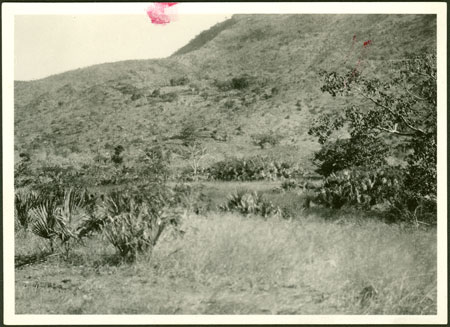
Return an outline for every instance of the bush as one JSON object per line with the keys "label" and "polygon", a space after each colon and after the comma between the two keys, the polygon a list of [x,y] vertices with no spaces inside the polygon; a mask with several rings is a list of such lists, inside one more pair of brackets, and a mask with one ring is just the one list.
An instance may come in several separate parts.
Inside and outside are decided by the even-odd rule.
{"label": "bush", "polygon": [[248,158],[229,158],[215,163],[206,170],[209,178],[216,180],[229,181],[235,180],[240,181],[270,180],[274,180],[282,178],[293,178],[302,175],[302,170],[296,163],[286,162],[265,156],[255,156]]}
{"label": "bush", "polygon": [[266,144],[273,146],[275,146],[279,144],[282,138],[282,136],[274,133],[275,132],[270,131],[269,133],[262,133],[253,135],[252,138],[255,144],[261,147],[263,150]]}
{"label": "bush", "polygon": [[237,89],[239,90],[244,89],[248,87],[250,83],[249,80],[249,78],[245,76],[241,76],[243,77],[238,77],[232,78],[231,82],[231,86],[233,89]]}
{"label": "bush", "polygon": [[19,156],[20,157],[20,161],[16,164],[15,163],[14,172],[14,180],[15,188],[18,188],[27,186],[33,183],[33,174],[30,165],[31,165],[31,161],[30,156],[28,153],[20,153]]}
{"label": "bush", "polygon": [[320,189],[314,200],[319,203],[328,207],[339,209],[345,206],[352,206],[367,210],[375,209],[382,212],[389,221],[404,221],[411,222],[417,225],[421,223],[430,225],[435,223],[437,218],[437,206],[436,197],[428,195],[423,195],[419,192],[411,191],[409,183],[408,168],[402,168],[385,166],[376,169],[372,167],[371,168],[363,167],[331,173],[328,177],[324,179],[324,184]]}
{"label": "bush", "polygon": [[143,154],[139,158],[140,168],[138,165],[138,170],[135,174],[139,180],[143,181],[146,183],[165,183],[167,180],[170,172],[169,170],[169,166],[171,158],[171,152],[165,149],[161,146],[157,145],[158,146],[150,147],[146,148]]}
{"label": "bush", "polygon": [[123,162],[122,152],[125,150],[123,146],[121,145],[119,145],[114,148],[114,153],[111,158],[112,162],[117,165],[122,164]]}
{"label": "bush", "polygon": [[397,199],[404,186],[402,170],[399,168],[387,167],[383,167],[376,170],[357,169],[349,170],[345,170],[330,174],[324,181],[324,185],[321,187],[319,195],[317,197],[317,201],[325,206],[339,209],[345,205],[351,205],[360,207],[365,209],[369,209],[373,206],[378,205],[390,205]]}
{"label": "bush", "polygon": [[437,211],[437,203],[436,199],[428,196],[420,196],[409,192],[405,192],[395,199],[392,204],[388,209],[385,216],[391,221],[406,221],[412,223],[417,227],[421,224],[428,225],[432,225],[436,223]]}
{"label": "bush", "polygon": [[14,205],[15,203],[15,216],[17,221],[22,228],[27,229],[31,219],[30,216],[30,210],[37,205],[39,201],[38,195],[35,191],[22,190],[24,189],[16,191]]}
{"label": "bush", "polygon": [[92,205],[90,202],[92,199],[85,189],[69,188],[64,190],[64,193],[56,192],[41,193],[34,197],[33,204],[29,211],[31,230],[36,235],[49,240],[51,251],[54,252],[54,241],[59,239],[61,247],[63,245],[67,258],[73,242],[78,239],[77,234],[78,227],[81,223],[86,215],[91,211]]}
{"label": "bush", "polygon": [[242,90],[248,88],[252,79],[248,76],[241,76],[239,77],[235,77],[230,80],[221,81],[219,80],[215,80],[214,84],[219,90],[224,91],[228,91],[233,89],[238,90]]}
{"label": "bush", "polygon": [[177,78],[174,78],[170,79],[170,85],[173,86],[178,86],[185,85],[189,82],[189,78],[185,76]]}
{"label": "bush", "polygon": [[282,190],[287,191],[296,189],[303,186],[296,180],[294,179],[288,179],[284,181],[283,181],[280,187],[281,187]]}
{"label": "bush", "polygon": [[147,197],[136,197],[131,192],[115,191],[106,197],[102,205],[102,210],[104,218],[104,223],[102,226],[102,230],[106,238],[116,249],[121,257],[134,261],[138,254],[142,254],[154,247],[165,228],[170,225],[178,226],[179,220],[179,216],[176,212],[167,209],[166,203],[162,203],[156,197],[151,200]]}
{"label": "bush", "polygon": [[281,209],[273,204],[273,203],[264,199],[261,195],[256,192],[251,193],[244,191],[240,191],[230,195],[226,204],[221,205],[219,208],[224,211],[237,211],[245,215],[253,214],[262,216],[265,218],[269,216],[277,215],[281,216],[282,214]]}

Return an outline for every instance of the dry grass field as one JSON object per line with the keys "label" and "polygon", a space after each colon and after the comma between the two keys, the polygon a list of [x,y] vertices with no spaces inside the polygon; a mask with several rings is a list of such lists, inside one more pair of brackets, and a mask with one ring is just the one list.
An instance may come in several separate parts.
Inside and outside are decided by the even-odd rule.
{"label": "dry grass field", "polygon": [[188,215],[183,220],[184,235],[180,237],[168,232],[155,248],[151,256],[141,257],[132,265],[118,262],[112,248],[99,237],[89,239],[84,247],[76,247],[67,261],[55,255],[44,257],[46,243],[32,235],[19,232],[16,236],[16,266],[31,255],[36,254],[34,262],[16,268],[16,314],[396,314],[436,314],[437,292],[436,285],[436,229],[419,230],[399,225],[388,225],[376,220],[369,220],[353,215],[343,215],[332,220],[325,220],[318,214],[305,211],[299,218],[291,221],[276,218],[246,217],[230,213],[210,213],[204,216]]}

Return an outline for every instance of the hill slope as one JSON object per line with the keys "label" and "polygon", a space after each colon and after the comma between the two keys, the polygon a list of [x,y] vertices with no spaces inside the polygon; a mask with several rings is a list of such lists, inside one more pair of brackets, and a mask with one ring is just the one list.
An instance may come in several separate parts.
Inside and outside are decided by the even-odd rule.
{"label": "hill slope", "polygon": [[[319,145],[306,134],[310,121],[319,113],[339,109],[344,99],[334,99],[321,92],[317,74],[321,69],[334,70],[350,69],[361,58],[364,74],[389,75],[386,63],[418,52],[436,52],[436,17],[431,15],[236,15],[204,32],[167,59],[132,61],[104,64],[60,74],[36,81],[15,83],[15,153],[27,152],[34,156],[55,160],[69,157],[72,162],[87,163],[97,154],[107,154],[112,146],[120,144],[125,147],[127,157],[132,158],[146,147],[161,139],[174,139],[186,125],[193,124],[200,130],[210,154],[209,161],[218,160],[228,155],[247,155],[272,152],[279,156],[293,156],[307,165],[312,152]],[[251,135],[264,131],[273,131],[284,136],[280,147],[261,149],[252,143]],[[370,49],[362,51],[362,42],[371,39],[372,43]]]}

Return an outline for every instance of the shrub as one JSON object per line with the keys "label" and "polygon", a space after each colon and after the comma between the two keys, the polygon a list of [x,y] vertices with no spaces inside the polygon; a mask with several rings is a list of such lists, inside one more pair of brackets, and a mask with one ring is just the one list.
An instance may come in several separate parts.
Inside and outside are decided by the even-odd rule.
{"label": "shrub", "polygon": [[117,165],[118,165],[124,162],[123,161],[122,153],[125,149],[124,148],[122,145],[119,145],[114,148],[114,153],[111,158],[112,162]]}
{"label": "shrub", "polygon": [[231,89],[232,88],[231,85],[230,81],[224,81],[216,80],[215,79],[214,84],[220,91],[227,91]]}
{"label": "shrub", "polygon": [[142,254],[154,247],[165,228],[169,225],[178,225],[179,221],[179,215],[160,203],[156,203],[144,197],[135,197],[132,193],[116,191],[107,196],[101,207],[105,218],[102,230],[106,238],[116,249],[121,257],[134,261],[138,254]]}
{"label": "shrub", "polygon": [[275,146],[279,144],[282,138],[282,136],[278,134],[276,134],[272,131],[271,131],[267,133],[262,133],[253,135],[252,138],[255,144],[261,147],[261,149],[264,149],[265,145],[269,144],[267,145]]}
{"label": "shrub", "polygon": [[37,205],[39,200],[37,193],[33,191],[23,190],[19,190],[15,192],[15,202],[14,200],[15,208],[15,216],[17,221],[22,228],[27,229],[30,222],[30,210]]}
{"label": "shrub", "polygon": [[54,198],[49,198],[37,207],[30,210],[30,215],[32,223],[31,226],[31,231],[36,235],[49,240],[49,243],[51,251],[54,252],[54,240],[58,235],[60,228],[64,228],[62,224],[60,224],[61,220],[58,218],[57,211],[57,206],[56,202]]}
{"label": "shrub", "polygon": [[244,89],[248,87],[250,83],[249,80],[249,78],[245,76],[241,76],[243,77],[238,77],[232,78],[231,82],[231,86],[233,89],[237,89],[239,90]]}
{"label": "shrub", "polygon": [[325,206],[339,209],[345,205],[353,205],[369,210],[372,206],[385,204],[390,205],[397,199],[404,186],[401,169],[390,167],[383,167],[376,170],[358,169],[340,171],[332,174],[326,178],[318,196],[317,201]]}
{"label": "shrub", "polygon": [[169,166],[171,158],[171,152],[159,145],[154,146],[146,148],[143,154],[139,158],[139,162],[142,166],[138,169],[140,170],[135,174],[141,181],[143,180],[146,183],[165,183],[167,180],[170,172],[169,170]]}
{"label": "shrub", "polygon": [[14,165],[14,180],[15,188],[18,188],[27,186],[33,183],[34,178],[33,177],[33,173],[30,166],[31,166],[31,162],[30,155],[27,153],[20,153],[19,155],[20,159],[18,163]]}
{"label": "shrub", "polygon": [[233,89],[238,90],[242,90],[248,88],[252,79],[248,76],[241,76],[239,77],[235,77],[230,80],[221,81],[219,80],[215,80],[214,84],[219,90],[224,91],[228,91]]}
{"label": "shrub", "polygon": [[405,221],[413,223],[417,227],[421,224],[428,225],[432,225],[436,223],[437,211],[437,204],[436,199],[428,196],[418,196],[409,192],[406,192],[399,195],[393,202],[386,212],[386,217],[391,221]]}
{"label": "shrub", "polygon": [[170,85],[173,86],[178,86],[185,85],[189,82],[189,78],[185,76],[177,78],[174,78],[170,79]]}
{"label": "shrub", "polygon": [[84,208],[89,205],[87,201],[89,197],[86,191],[74,188],[69,188],[64,191],[63,197],[58,193],[41,193],[37,198],[36,205],[29,210],[31,230],[36,235],[49,240],[51,252],[54,252],[54,244],[55,238],[59,240],[65,251],[67,258],[72,245],[72,241],[77,239],[76,230],[86,212]]}
{"label": "shrub", "polygon": [[266,200],[259,194],[256,191],[252,193],[244,191],[240,191],[230,195],[227,202],[219,207],[222,211],[237,211],[245,215],[253,214],[262,216],[265,218],[269,216],[277,215],[281,216],[282,214],[281,209],[273,204],[272,202]]}
{"label": "shrub", "polygon": [[297,164],[274,159],[267,156],[256,156],[248,158],[228,158],[222,161],[217,162],[210,166],[206,171],[210,179],[229,181],[235,180],[242,181],[269,180],[274,180],[282,178],[293,178],[302,175],[302,170]]}
{"label": "shrub", "polygon": [[283,181],[280,187],[281,187],[282,190],[287,191],[291,190],[296,189],[302,186],[297,180],[293,179],[286,179],[288,180]]}
{"label": "shrub", "polygon": [[191,120],[184,123],[178,135],[171,138],[182,140],[184,146],[189,146],[198,143],[198,139],[204,138],[209,136],[206,128],[201,125],[197,120]]}

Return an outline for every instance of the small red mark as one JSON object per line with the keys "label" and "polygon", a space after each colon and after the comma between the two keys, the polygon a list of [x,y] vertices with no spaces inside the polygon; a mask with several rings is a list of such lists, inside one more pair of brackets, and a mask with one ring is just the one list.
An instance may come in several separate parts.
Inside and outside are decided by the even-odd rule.
{"label": "small red mark", "polygon": [[365,47],[371,44],[372,41],[371,40],[367,40],[369,41],[365,41],[363,44],[363,47]]}
{"label": "small red mark", "polygon": [[356,40],[356,34],[354,34],[352,40],[352,44],[351,48],[350,48],[348,53],[345,58],[344,63],[344,65],[347,61],[350,55],[353,51]]}
{"label": "small red mark", "polygon": [[[370,39],[364,42],[363,41],[363,46],[358,57],[357,63],[351,72],[351,77],[349,77],[349,81],[344,80],[344,88],[347,88],[347,82],[351,82],[350,79],[351,79],[357,75],[357,74],[362,72],[363,68],[364,60],[367,55],[368,50],[369,52],[369,47],[372,43],[372,39],[371,41]],[[344,64],[346,63],[351,53],[353,52],[355,43],[356,43],[356,34],[354,34],[352,40],[352,45],[348,54],[344,62]]]}
{"label": "small red mark", "polygon": [[147,14],[153,24],[157,24],[164,25],[170,23],[171,19],[169,15],[165,13],[166,8],[168,8],[177,4],[176,2],[161,3],[157,2],[159,3],[152,3],[147,10]]}

